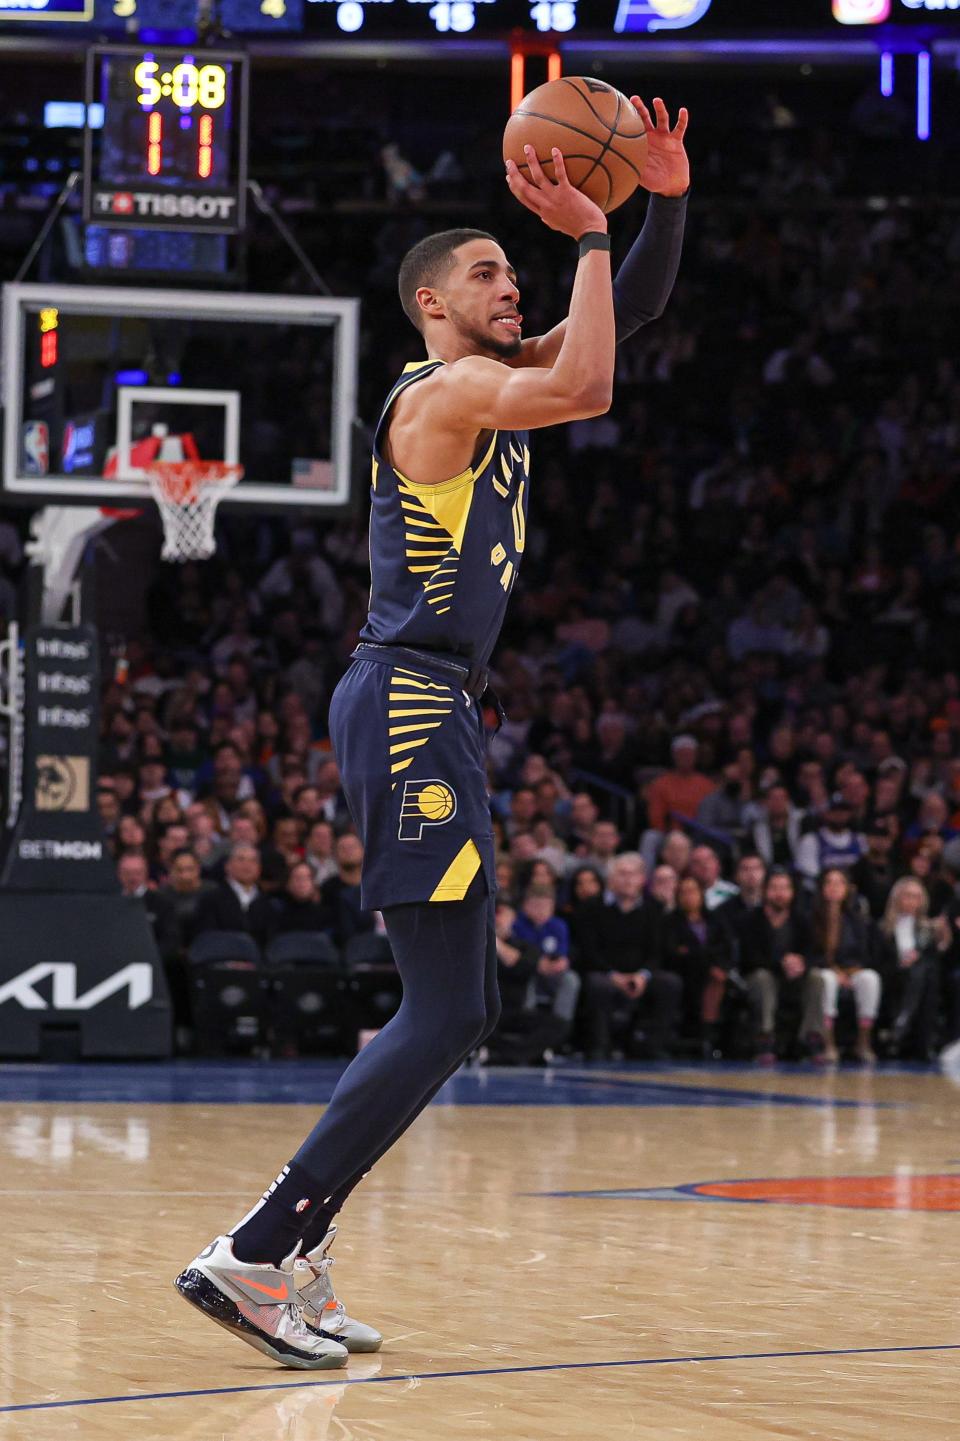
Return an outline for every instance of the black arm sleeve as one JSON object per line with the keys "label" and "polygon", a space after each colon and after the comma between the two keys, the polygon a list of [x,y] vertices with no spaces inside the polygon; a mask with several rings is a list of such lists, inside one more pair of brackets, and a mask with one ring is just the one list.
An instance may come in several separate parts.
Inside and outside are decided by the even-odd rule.
{"label": "black arm sleeve", "polygon": [[674,287],[681,257],[688,193],[682,197],[651,196],[644,225],[617,273],[613,285],[617,344],[633,335],[639,328],[662,315]]}

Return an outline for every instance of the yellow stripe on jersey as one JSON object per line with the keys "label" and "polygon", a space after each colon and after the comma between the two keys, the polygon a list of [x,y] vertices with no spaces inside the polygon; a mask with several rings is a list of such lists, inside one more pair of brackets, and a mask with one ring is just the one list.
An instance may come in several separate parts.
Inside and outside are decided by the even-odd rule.
{"label": "yellow stripe on jersey", "polygon": [[395,726],[390,726],[388,730],[388,735],[393,736],[397,735],[422,731],[437,728],[442,724],[441,720],[426,722],[416,722],[412,724]]}
{"label": "yellow stripe on jersey", "polygon": [[464,845],[450,864],[430,897],[431,902],[463,900],[474,878],[481,867],[481,857],[474,841],[470,838]]}

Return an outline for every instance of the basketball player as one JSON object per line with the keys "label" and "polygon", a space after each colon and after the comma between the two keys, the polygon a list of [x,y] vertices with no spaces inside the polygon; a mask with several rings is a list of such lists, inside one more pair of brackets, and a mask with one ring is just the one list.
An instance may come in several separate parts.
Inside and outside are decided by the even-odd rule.
{"label": "basketball player", "polygon": [[348,1066],[315,1130],[246,1217],[203,1251],[175,1281],[181,1295],[242,1339],[286,1366],[316,1369],[342,1367],[349,1352],[377,1350],[381,1335],[346,1315],[329,1279],[332,1220],[352,1190],[494,1026],[499,1014],[494,916],[494,848],[486,785],[482,702],[488,668],[524,548],[529,482],[529,430],[601,414],[611,405],[616,341],[662,311],[677,273],[689,172],[683,145],[686,111],[671,132],[666,108],[656,101],[657,125],[635,98],[651,137],[644,183],[656,191],[643,231],[612,285],[607,217],[568,182],[559,150],[553,152],[557,181],[549,181],[529,148],[529,182],[509,163],[507,180],[513,194],[548,225],[578,242],[579,257],[567,320],[545,337],[523,341],[516,274],[502,248],[487,233],[463,229],[423,239],[403,260],[398,281],[403,308],[423,338],[429,358],[409,365],[388,395],[374,438],[370,545],[372,586],[367,624],[330,707],[330,730],[347,798],[365,848],[361,889],[363,907],[381,910],[404,990],[398,1014]]}

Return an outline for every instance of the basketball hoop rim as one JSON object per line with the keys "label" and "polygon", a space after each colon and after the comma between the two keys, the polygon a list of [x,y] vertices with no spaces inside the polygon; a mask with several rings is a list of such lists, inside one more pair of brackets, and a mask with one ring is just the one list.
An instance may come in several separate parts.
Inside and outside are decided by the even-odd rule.
{"label": "basketball hoop rim", "polygon": [[244,472],[244,466],[223,461],[208,461],[189,459],[173,461],[154,460],[144,465],[149,485],[156,498],[173,505],[186,505],[195,502],[202,490],[229,490],[238,483]]}

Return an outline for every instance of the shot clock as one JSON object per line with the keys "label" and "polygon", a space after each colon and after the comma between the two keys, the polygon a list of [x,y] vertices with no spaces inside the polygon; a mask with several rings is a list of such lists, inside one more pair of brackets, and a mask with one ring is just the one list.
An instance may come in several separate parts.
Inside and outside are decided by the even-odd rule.
{"label": "shot clock", "polygon": [[90,129],[86,134],[84,212],[87,223],[108,227],[238,233],[244,224],[247,138],[247,59],[242,53],[185,48],[99,46],[87,53],[87,102],[103,105],[103,125],[97,138]]}

